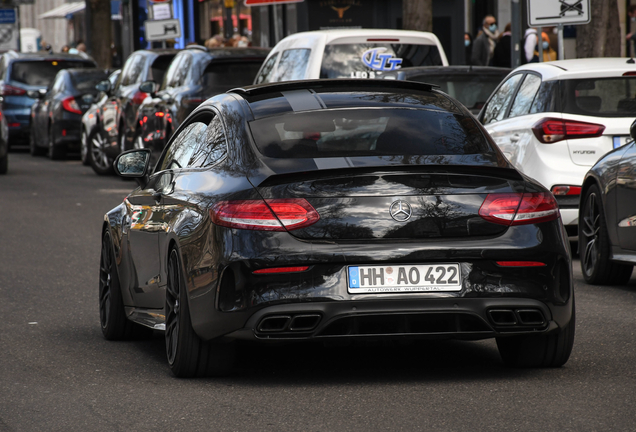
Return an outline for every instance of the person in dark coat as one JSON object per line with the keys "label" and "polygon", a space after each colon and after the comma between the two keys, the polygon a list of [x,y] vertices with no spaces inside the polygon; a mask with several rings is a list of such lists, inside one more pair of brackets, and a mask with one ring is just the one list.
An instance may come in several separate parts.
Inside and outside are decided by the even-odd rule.
{"label": "person in dark coat", "polygon": [[465,34],[465,60],[466,64],[471,65],[472,63],[472,47],[473,41],[472,36],[467,31]]}
{"label": "person in dark coat", "polygon": [[511,57],[511,25],[512,24],[508,23],[505,28],[503,33],[500,35],[499,40],[496,45],[494,51],[492,62],[491,61],[492,66],[511,68],[512,64]]}
{"label": "person in dark coat", "polygon": [[497,28],[496,20],[493,15],[489,15],[484,18],[482,28],[480,32],[473,43],[472,62],[473,65],[482,66],[488,66],[494,54],[494,49],[499,36]]}

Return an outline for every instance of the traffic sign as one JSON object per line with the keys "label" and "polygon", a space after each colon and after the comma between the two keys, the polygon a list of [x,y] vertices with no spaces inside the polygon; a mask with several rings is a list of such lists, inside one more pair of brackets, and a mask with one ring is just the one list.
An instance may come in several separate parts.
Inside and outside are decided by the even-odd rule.
{"label": "traffic sign", "polygon": [[305,1],[303,0],[244,0],[245,7],[246,6],[261,6],[278,4],[291,3],[297,3]]}
{"label": "traffic sign", "polygon": [[528,22],[530,27],[537,27],[563,25],[569,25],[586,24],[590,22],[590,0],[528,0]]}
{"label": "traffic sign", "polygon": [[146,40],[151,41],[174,39],[181,37],[181,32],[179,20],[175,19],[166,20],[145,21],[144,25],[145,25]]}
{"label": "traffic sign", "polygon": [[16,22],[16,13],[15,9],[0,9],[0,24],[15,24]]}

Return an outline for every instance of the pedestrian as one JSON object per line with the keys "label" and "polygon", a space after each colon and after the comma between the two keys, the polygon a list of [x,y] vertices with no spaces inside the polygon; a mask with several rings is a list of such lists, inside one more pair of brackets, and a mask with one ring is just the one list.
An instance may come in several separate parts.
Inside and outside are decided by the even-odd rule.
{"label": "pedestrian", "polygon": [[472,64],[472,45],[473,41],[472,37],[470,33],[466,32],[465,35],[465,60],[468,65]]}
{"label": "pedestrian", "polygon": [[[555,50],[551,47],[550,42],[549,36],[544,32],[542,32],[542,40],[543,58],[543,62],[553,61],[557,60],[557,54]],[[535,50],[535,55],[538,60],[539,56],[538,47],[536,52]]]}
{"label": "pedestrian", "polygon": [[[635,22],[636,22],[636,5],[630,5],[627,11],[627,15],[629,16],[630,20],[628,24],[631,29],[631,24]],[[626,35],[626,39],[628,42],[631,41],[633,46],[634,41],[635,43],[636,41],[636,32],[631,32]],[[628,46],[628,51],[631,57],[632,53],[632,46]]]}
{"label": "pedestrian", "polygon": [[492,66],[500,67],[511,68],[512,64],[511,47],[511,23],[508,23],[505,28],[503,33],[500,35],[499,40],[496,45],[494,51],[492,62]]}
{"label": "pedestrian", "polygon": [[489,65],[494,53],[494,51],[499,34],[497,27],[495,16],[489,15],[483,19],[483,23],[481,31],[475,39],[473,46],[472,57],[472,65],[478,65],[485,66]]}
{"label": "pedestrian", "polygon": [[61,50],[62,53],[68,53],[68,52],[70,48],[68,45],[64,45]]}
{"label": "pedestrian", "polygon": [[86,47],[85,43],[80,41],[77,45],[76,48],[78,51],[82,52],[86,52]]}
{"label": "pedestrian", "polygon": [[521,59],[521,63],[523,64],[527,63],[538,62],[538,57],[539,56],[535,57],[535,51],[537,50],[538,36],[538,32],[536,28],[528,28],[525,33],[523,41],[524,53]]}

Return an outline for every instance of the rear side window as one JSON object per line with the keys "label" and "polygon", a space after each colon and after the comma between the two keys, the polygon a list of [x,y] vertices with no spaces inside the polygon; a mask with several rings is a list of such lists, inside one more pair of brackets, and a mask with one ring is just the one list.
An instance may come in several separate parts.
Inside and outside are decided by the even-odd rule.
{"label": "rear side window", "polygon": [[276,54],[269,58],[264,64],[262,68],[255,81],[255,84],[267,83],[272,81],[274,66],[280,54]]}
{"label": "rear side window", "polygon": [[44,61],[16,61],[12,63],[10,79],[17,82],[29,85],[48,87],[55,77],[58,72],[63,69],[78,68],[95,68],[94,64],[86,62],[76,61],[50,60]]}
{"label": "rear side window", "polygon": [[529,113],[531,107],[541,83],[541,78],[533,74],[527,74],[518,91],[512,104],[509,116],[510,118],[527,114]]}
{"label": "rear side window", "polygon": [[631,77],[602,78],[567,80],[561,81],[561,92],[563,112],[567,113],[603,117],[636,117],[636,77]]}
{"label": "rear side window", "polygon": [[205,69],[201,79],[201,83],[205,89],[206,94],[215,93],[220,93],[228,90],[234,87],[248,85],[252,83],[262,63],[258,61],[256,62],[237,62],[233,63],[227,62],[210,63]]}
{"label": "rear side window", "polygon": [[291,49],[283,52],[273,77],[272,81],[281,81],[300,80],[305,79],[305,74],[308,64],[308,62],[311,51],[310,49]]}
{"label": "rear side window", "polygon": [[99,72],[97,73],[93,73],[71,74],[71,82],[74,88],[79,91],[86,92],[96,92],[95,86],[100,82],[108,78],[106,72]]}
{"label": "rear side window", "polygon": [[155,82],[161,84],[163,81],[164,76],[174,57],[173,55],[163,55],[156,58],[153,62],[151,66],[151,76],[148,78]]}
{"label": "rear side window", "polygon": [[478,124],[470,117],[443,111],[415,109],[372,109],[340,110],[336,109],[304,112],[260,119],[250,122],[250,128],[259,152],[268,157],[277,158],[315,158],[360,156],[445,155],[494,154],[493,150],[485,139]]}
{"label": "rear side window", "polygon": [[438,48],[434,45],[412,44],[366,43],[354,43],[352,44],[338,44],[325,46],[321,67],[320,78],[376,78],[384,72],[400,67],[419,66],[434,66],[443,65]]}
{"label": "rear side window", "polygon": [[489,101],[485,109],[483,120],[483,124],[486,124],[503,119],[503,118],[513,96],[518,83],[523,76],[523,74],[516,74],[506,80]]}

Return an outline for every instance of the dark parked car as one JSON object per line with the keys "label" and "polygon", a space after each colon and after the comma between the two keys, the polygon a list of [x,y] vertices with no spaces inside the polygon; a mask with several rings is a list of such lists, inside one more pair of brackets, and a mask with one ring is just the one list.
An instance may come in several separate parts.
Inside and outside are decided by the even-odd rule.
{"label": "dark parked car", "polygon": [[171,49],[159,49],[157,50],[140,50],[135,52],[128,58],[114,87],[109,89],[109,83],[103,82],[107,86],[102,88],[108,95],[108,99],[97,114],[96,122],[93,130],[86,130],[89,137],[89,144],[94,141],[91,137],[93,133],[98,134],[97,140],[104,143],[107,150],[105,155],[91,158],[91,165],[97,174],[112,174],[112,161],[120,152],[132,148],[134,136],[138,133],[137,128],[138,109],[148,94],[139,90],[139,85],[144,82],[150,80],[157,82],[162,82],[165,73],[174,57],[178,51]]}
{"label": "dark parked car", "polygon": [[160,153],[170,135],[199,104],[211,97],[235,87],[251,84],[270,49],[258,48],[219,48],[205,49],[201,47],[182,51],[176,56],[167,72],[158,92],[154,94],[155,84],[151,82],[143,83],[152,97],[145,100],[139,110],[139,127],[135,139],[135,148],[150,148]]}
{"label": "dark parked car", "polygon": [[108,91],[114,87],[122,70],[119,69],[112,72],[108,77],[108,85],[104,82],[99,83],[96,87],[99,93],[93,104],[89,108],[82,117],[81,130],[81,160],[84,165],[88,165],[91,163],[89,157],[89,136],[91,141],[95,141],[92,146],[98,150],[100,155],[103,154],[103,147],[106,141],[103,139],[101,134],[94,133],[98,120],[102,116],[103,108],[109,97]]}
{"label": "dark parked car", "polygon": [[6,174],[8,170],[8,127],[6,118],[0,110],[0,174]]}
{"label": "dark parked car", "polygon": [[468,109],[429,85],[403,81],[335,79],[268,84],[233,90],[204,102],[177,128],[153,171],[148,167],[150,149],[134,149],[119,156],[115,163],[120,175],[137,178],[140,186],[104,217],[99,290],[101,327],[106,339],[122,339],[140,326],[164,330],[168,363],[177,376],[227,373],[231,367],[235,340],[266,342],[313,340],[432,338],[482,339],[495,337],[504,363],[515,366],[558,367],[568,361],[574,338],[574,304],[569,246],[553,195],[540,184],[514,170]]}
{"label": "dark parked car", "polygon": [[96,98],[98,92],[95,86],[108,77],[108,71],[100,69],[67,69],[59,72],[45,93],[32,92],[38,99],[31,109],[30,152],[34,156],[43,154],[48,151],[48,156],[52,159],[62,159],[66,157],[67,151],[80,151],[81,116],[86,112]]}
{"label": "dark parked car", "polygon": [[636,259],[636,236],[633,231],[636,226],[636,144],[633,140],[636,136],[636,121],[631,125],[630,132],[632,141],[611,151],[601,158],[588,172],[584,180],[581,193],[581,205],[579,209],[579,252],[582,271],[585,281],[590,284],[607,285],[626,284],[630,279]]}
{"label": "dark parked car", "polygon": [[10,51],[3,54],[0,60],[0,110],[7,119],[9,130],[9,138],[10,144],[17,141],[22,141],[26,143],[29,138],[30,118],[30,109],[36,99],[28,95],[28,91],[44,91],[49,85],[60,70],[71,68],[96,68],[96,64],[93,60],[83,55],[36,53],[18,53],[14,51]]}
{"label": "dark parked car", "polygon": [[444,92],[461,102],[475,115],[479,114],[481,109],[492,93],[506,76],[510,73],[512,69],[506,68],[479,66],[431,66],[429,67],[408,67],[402,68],[397,72],[385,73],[384,78],[402,79],[436,85]]}

